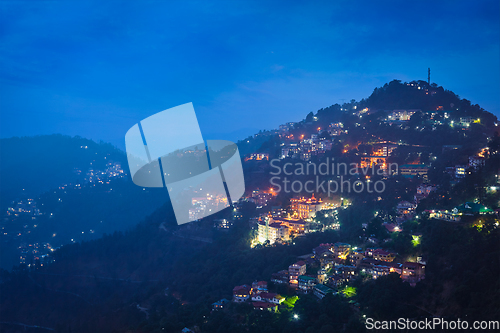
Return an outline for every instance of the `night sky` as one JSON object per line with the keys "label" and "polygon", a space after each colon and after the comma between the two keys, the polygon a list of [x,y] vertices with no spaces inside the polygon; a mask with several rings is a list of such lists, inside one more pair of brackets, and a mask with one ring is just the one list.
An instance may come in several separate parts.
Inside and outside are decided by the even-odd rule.
{"label": "night sky", "polygon": [[1,137],[59,133],[106,141],[123,148],[125,132],[140,120],[162,110],[192,101],[205,139],[240,139],[261,129],[274,129],[281,123],[301,120],[307,113],[336,103],[368,97],[374,89],[394,79],[405,81],[427,80],[427,68],[431,67],[431,81],[440,85],[500,116],[500,1],[329,1],[312,4],[290,1],[245,2],[231,1],[214,3],[169,1],[2,1],[0,25],[0,77]]}

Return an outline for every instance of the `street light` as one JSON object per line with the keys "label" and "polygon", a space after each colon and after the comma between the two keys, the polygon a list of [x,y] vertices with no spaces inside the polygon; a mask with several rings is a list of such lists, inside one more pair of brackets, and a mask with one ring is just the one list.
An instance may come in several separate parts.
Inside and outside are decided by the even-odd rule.
{"label": "street light", "polygon": [[296,313],[295,315],[294,313],[293,318],[297,320],[299,317]]}

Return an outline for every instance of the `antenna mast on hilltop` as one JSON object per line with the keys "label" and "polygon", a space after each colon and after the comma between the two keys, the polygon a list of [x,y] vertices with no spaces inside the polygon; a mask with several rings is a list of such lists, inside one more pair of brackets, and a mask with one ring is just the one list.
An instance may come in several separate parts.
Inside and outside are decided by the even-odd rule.
{"label": "antenna mast on hilltop", "polygon": [[430,85],[430,68],[428,68],[428,85]]}

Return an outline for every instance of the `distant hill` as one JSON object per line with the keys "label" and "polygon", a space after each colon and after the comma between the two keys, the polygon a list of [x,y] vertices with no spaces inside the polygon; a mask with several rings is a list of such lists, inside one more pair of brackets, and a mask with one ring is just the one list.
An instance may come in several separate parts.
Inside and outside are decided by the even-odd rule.
{"label": "distant hill", "polygon": [[[79,137],[74,137],[59,135],[47,135],[45,136],[23,137],[16,137],[5,139],[0,139],[0,182],[1,186],[0,195],[0,207],[4,206],[6,201],[13,200],[20,197],[35,196],[50,189],[59,187],[64,184],[81,182],[93,161],[93,167],[97,169],[104,169],[104,156],[107,160],[119,162],[126,167],[126,154],[109,144],[103,143],[99,144],[93,141]],[[81,170],[82,174],[77,174],[77,170]]]}
{"label": "distant hill", "polygon": [[23,256],[28,264],[34,257],[42,255],[54,248],[72,242],[94,239],[115,231],[126,230],[140,222],[143,218],[168,201],[168,192],[163,189],[144,189],[133,184],[129,178],[128,166],[125,153],[109,144],[99,143],[79,137],[57,135],[3,139],[0,141],[1,149],[0,178],[1,190],[0,212],[2,232],[0,246],[0,267],[9,269],[23,261]]}

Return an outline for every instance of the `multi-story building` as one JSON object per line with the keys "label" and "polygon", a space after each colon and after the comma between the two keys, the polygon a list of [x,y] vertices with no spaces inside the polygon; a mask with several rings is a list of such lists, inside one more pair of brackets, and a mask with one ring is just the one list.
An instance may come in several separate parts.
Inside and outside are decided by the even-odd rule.
{"label": "multi-story building", "polygon": [[377,249],[372,252],[373,259],[382,261],[391,262],[395,259],[395,254],[391,252],[386,251],[381,249]]}
{"label": "multi-story building", "polygon": [[403,165],[399,167],[399,172],[402,176],[407,177],[421,176],[425,179],[427,178],[428,168],[426,165],[420,164],[406,164],[408,165]]}
{"label": "multi-story building", "polygon": [[358,266],[365,257],[364,253],[355,251],[357,252],[352,253],[351,256],[353,262]]}
{"label": "multi-story building", "polygon": [[350,244],[338,242],[334,244],[333,248],[333,252],[335,256],[342,259],[346,259],[349,254],[350,250]]}
{"label": "multi-story building", "polygon": [[320,152],[324,152],[332,149],[332,143],[331,141],[326,139],[323,139],[318,142],[318,149]]}
{"label": "multi-story building", "polygon": [[375,260],[376,259],[364,258],[360,264],[361,272],[371,275],[374,278],[390,274],[391,273],[396,273],[401,275],[402,271],[402,264],[390,262]]}
{"label": "multi-story building", "polygon": [[259,222],[258,227],[258,241],[261,243],[268,241],[273,244],[278,240],[289,241],[289,228],[281,223],[269,223],[269,218],[265,218],[264,221]]}
{"label": "multi-story building", "polygon": [[460,118],[459,122],[461,126],[465,127],[469,127],[474,121],[475,120],[471,117],[470,116],[466,117],[460,117]]}
{"label": "multi-story building", "polygon": [[335,275],[340,276],[347,281],[355,277],[357,273],[356,272],[356,266],[348,265],[337,265],[334,267]]}
{"label": "multi-story building", "polygon": [[300,275],[298,278],[298,287],[300,291],[304,293],[308,293],[311,292],[314,287],[317,283],[317,282],[316,278],[304,275]]}
{"label": "multi-story building", "polygon": [[313,152],[316,151],[316,143],[311,140],[313,139],[308,139],[300,142],[299,147],[300,154],[300,158],[305,161],[308,161],[311,157]]}
{"label": "multi-story building", "polygon": [[320,299],[321,299],[330,293],[334,293],[334,289],[331,288],[323,284],[317,284],[313,289],[313,291],[314,295]]}
{"label": "multi-story building", "polygon": [[252,284],[252,294],[262,293],[263,292],[267,292],[267,281],[254,281]]}
{"label": "multi-story building", "polygon": [[402,201],[400,202],[399,202],[396,208],[398,215],[399,215],[406,218],[412,217],[415,211],[416,207],[416,205],[407,201]]}
{"label": "multi-story building", "polygon": [[279,223],[289,228],[289,234],[303,234],[307,232],[309,227],[309,223],[301,219],[291,217],[287,216],[289,217],[277,217],[271,218],[272,222],[275,223]]}
{"label": "multi-story building", "polygon": [[331,123],[329,126],[328,130],[329,134],[333,136],[337,136],[342,134],[346,131],[343,130],[343,126],[344,127],[342,123]]}
{"label": "multi-story building", "polygon": [[280,158],[283,159],[289,157],[295,158],[299,157],[300,148],[298,143],[296,142],[290,142],[289,144],[282,148],[281,154]]}
{"label": "multi-story building", "polygon": [[401,276],[402,280],[409,282],[410,284],[414,284],[419,281],[425,278],[425,265],[419,263],[413,262],[406,262],[402,265],[402,269]]}
{"label": "multi-story building", "polygon": [[320,197],[319,199],[314,197],[314,193],[311,198],[307,198],[303,197],[290,199],[291,208],[295,215],[297,215],[299,219],[304,218],[314,217],[317,211],[323,210],[323,203]]}
{"label": "multi-story building", "polygon": [[273,273],[271,277],[271,281],[274,283],[282,284],[289,283],[289,271],[287,270],[283,270],[276,273]]}
{"label": "multi-story building", "polygon": [[374,143],[372,156],[377,156],[386,157],[391,156],[392,152],[398,147],[397,145],[385,142],[381,142],[376,144],[375,145]]}
{"label": "multi-story building", "polygon": [[299,261],[289,266],[288,270],[289,274],[289,285],[297,287],[298,285],[298,277],[305,274],[306,272],[306,263],[303,261]]}
{"label": "multi-story building", "polygon": [[464,178],[466,174],[467,168],[467,166],[463,165],[456,165],[455,168],[455,178]]}
{"label": "multi-story building", "polygon": [[281,304],[285,299],[284,297],[278,294],[274,293],[261,292],[263,293],[256,294],[252,296],[252,301],[262,302],[266,302],[276,304]]}
{"label": "multi-story building", "polygon": [[236,302],[244,302],[250,299],[251,289],[251,287],[246,285],[240,285],[242,286],[237,286],[233,288],[233,301]]}

